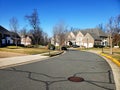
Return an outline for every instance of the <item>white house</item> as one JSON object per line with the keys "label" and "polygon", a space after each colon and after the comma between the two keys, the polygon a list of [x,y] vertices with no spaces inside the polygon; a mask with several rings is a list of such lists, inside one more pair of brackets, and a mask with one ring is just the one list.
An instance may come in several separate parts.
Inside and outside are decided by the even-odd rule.
{"label": "white house", "polygon": [[26,35],[25,36],[21,36],[21,44],[27,46],[28,45],[32,45],[32,40],[30,36]]}

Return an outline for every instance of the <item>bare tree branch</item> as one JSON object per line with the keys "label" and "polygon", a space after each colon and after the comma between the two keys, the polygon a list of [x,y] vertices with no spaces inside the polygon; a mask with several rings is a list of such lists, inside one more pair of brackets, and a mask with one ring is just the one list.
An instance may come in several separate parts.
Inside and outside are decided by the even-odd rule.
{"label": "bare tree branch", "polygon": [[11,23],[9,24],[12,32],[13,32],[14,36],[14,38],[16,46],[17,46],[18,42],[18,37],[17,39],[18,33],[17,35],[19,26],[18,23],[18,21],[16,17],[12,17],[9,22]]}

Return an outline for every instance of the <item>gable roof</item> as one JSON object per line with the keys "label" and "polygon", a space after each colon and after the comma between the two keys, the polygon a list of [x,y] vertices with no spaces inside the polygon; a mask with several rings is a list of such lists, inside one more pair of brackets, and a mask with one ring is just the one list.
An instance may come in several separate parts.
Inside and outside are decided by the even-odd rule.
{"label": "gable roof", "polygon": [[9,31],[2,26],[0,24],[0,33],[9,35],[13,37],[14,37],[16,34],[17,38],[21,38],[20,37],[17,33]]}
{"label": "gable roof", "polygon": [[0,25],[0,33],[9,34],[11,33],[6,29]]}
{"label": "gable roof", "polygon": [[73,31],[73,34],[76,36],[77,35],[79,31]]}
{"label": "gable roof", "polygon": [[95,28],[96,29],[91,29],[81,30],[81,32],[84,36],[85,35],[88,33],[95,39],[100,39],[100,37],[107,37],[107,36],[102,30]]}

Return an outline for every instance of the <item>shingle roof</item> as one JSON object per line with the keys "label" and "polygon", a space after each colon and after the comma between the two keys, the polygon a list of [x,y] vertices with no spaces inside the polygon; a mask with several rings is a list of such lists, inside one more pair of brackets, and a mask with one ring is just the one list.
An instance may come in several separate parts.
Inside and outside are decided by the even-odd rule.
{"label": "shingle roof", "polygon": [[77,35],[79,31],[73,31],[74,35],[76,36]]}
{"label": "shingle roof", "polygon": [[21,38],[20,37],[17,33],[13,32],[11,32],[6,29],[0,25],[0,33],[10,35],[15,36],[16,34],[17,38]]}
{"label": "shingle roof", "polygon": [[10,32],[10,35],[15,36],[18,38],[20,38],[20,37],[17,33],[13,32]]}
{"label": "shingle roof", "polygon": [[6,29],[0,25],[0,33],[9,34],[11,33]]}
{"label": "shingle roof", "polygon": [[85,35],[88,33],[95,39],[100,39],[101,35],[103,37],[107,37],[107,36],[102,30],[95,28],[97,29],[91,29],[81,30],[81,33]]}

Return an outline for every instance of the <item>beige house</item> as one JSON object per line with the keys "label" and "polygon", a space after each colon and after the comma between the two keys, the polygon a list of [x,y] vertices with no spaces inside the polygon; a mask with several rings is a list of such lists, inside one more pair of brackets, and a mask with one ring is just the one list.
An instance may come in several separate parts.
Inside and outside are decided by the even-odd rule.
{"label": "beige house", "polygon": [[100,45],[107,46],[108,45],[107,36],[102,30],[98,29],[90,29],[81,31],[84,35],[83,41],[84,45],[83,46],[87,48],[95,47],[93,46],[95,45]]}
{"label": "beige house", "polygon": [[76,36],[76,45],[81,46],[85,45],[84,44],[83,39],[84,39],[84,35],[85,34],[81,33],[81,31],[78,31],[77,35]]}
{"label": "beige house", "polygon": [[69,41],[71,41],[74,45],[76,42],[76,36],[74,32],[70,32],[65,36],[67,36],[66,41],[67,45],[69,45]]}
{"label": "beige house", "polygon": [[[101,45],[106,46],[108,44],[107,40],[107,36],[102,30],[98,29],[88,29],[84,30],[81,30],[73,32],[71,32],[67,33],[66,38],[65,45],[69,45],[69,42],[72,42],[73,45],[77,45],[81,47],[84,47],[89,48],[94,47],[94,45]],[[59,45],[59,42],[56,43]]]}
{"label": "beige house", "polygon": [[87,48],[90,48],[94,46],[94,42],[95,42],[94,38],[88,33],[84,36],[83,41],[83,46]]}

